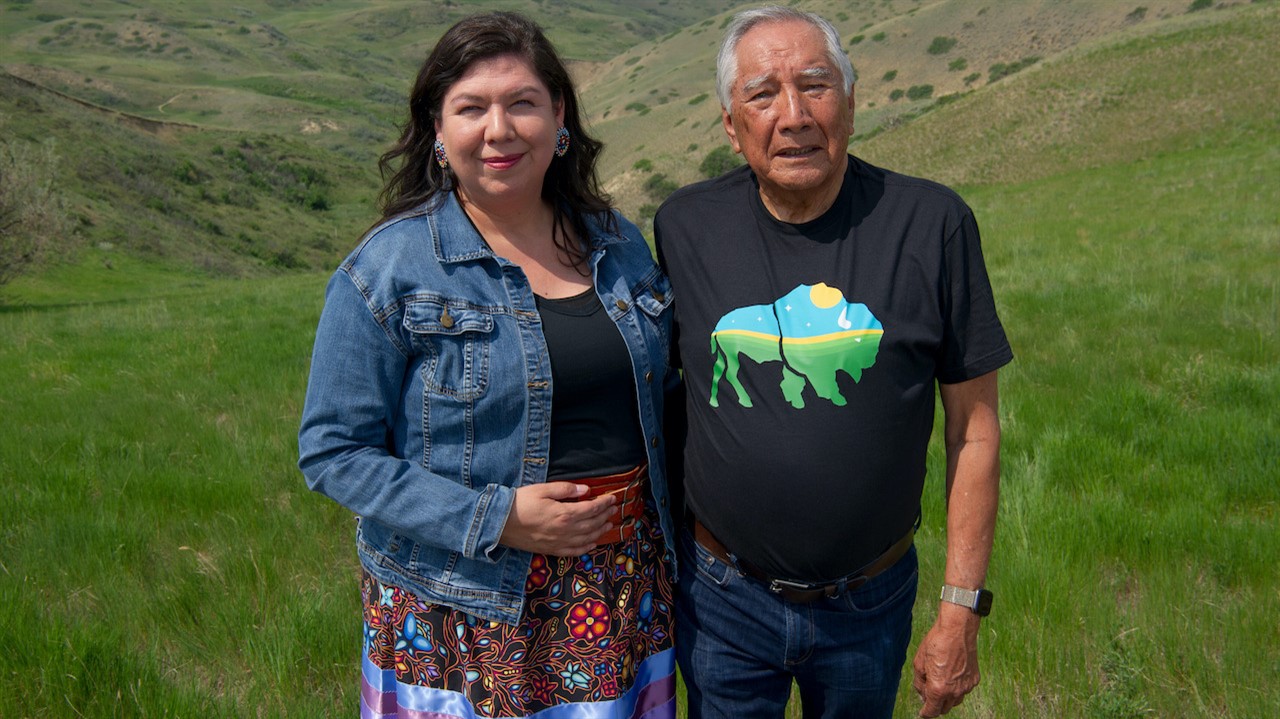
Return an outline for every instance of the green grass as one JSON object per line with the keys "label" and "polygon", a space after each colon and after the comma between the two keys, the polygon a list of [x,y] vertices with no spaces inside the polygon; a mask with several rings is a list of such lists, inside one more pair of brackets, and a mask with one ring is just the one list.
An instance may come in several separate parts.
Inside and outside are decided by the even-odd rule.
{"label": "green grass", "polygon": [[353,578],[349,514],[309,496],[299,484],[294,437],[322,278],[314,275],[244,283],[183,280],[153,268],[128,266],[120,270],[132,277],[105,291],[52,297],[49,287],[87,276],[81,271],[12,289],[29,304],[0,313],[3,396],[0,411],[8,418],[0,450],[0,476],[5,486],[0,505],[0,627],[6,649],[0,681],[0,714],[7,716],[194,714],[244,716],[260,705],[273,715],[326,716],[348,693],[357,653]]}
{"label": "green grass", "polygon": [[[991,584],[1003,602],[984,630],[984,683],[966,716],[1138,716],[1129,711],[1148,706],[1154,716],[1265,717],[1280,699],[1280,649],[1274,639],[1280,599],[1275,592],[1274,556],[1280,556],[1278,457],[1280,453],[1280,168],[1275,135],[1255,141],[1067,174],[1025,185],[972,188],[967,194],[979,213],[994,284],[1018,359],[1002,375],[1006,476]],[[941,578],[940,524],[920,540],[925,551],[924,587],[936,585]]]}

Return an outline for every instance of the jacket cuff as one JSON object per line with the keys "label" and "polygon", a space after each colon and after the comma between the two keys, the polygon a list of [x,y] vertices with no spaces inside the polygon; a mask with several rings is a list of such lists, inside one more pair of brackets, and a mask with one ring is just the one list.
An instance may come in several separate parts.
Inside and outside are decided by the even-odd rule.
{"label": "jacket cuff", "polygon": [[516,489],[500,485],[490,484],[481,492],[471,530],[468,534],[464,554],[467,558],[495,561],[503,548],[499,541],[513,505]]}

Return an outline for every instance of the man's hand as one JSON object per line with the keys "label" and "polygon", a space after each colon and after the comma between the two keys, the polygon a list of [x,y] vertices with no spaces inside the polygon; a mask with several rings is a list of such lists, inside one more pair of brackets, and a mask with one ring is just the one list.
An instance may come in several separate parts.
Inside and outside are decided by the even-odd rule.
{"label": "man's hand", "polygon": [[614,527],[616,497],[604,495],[586,501],[575,501],[589,491],[589,487],[571,482],[556,481],[521,487],[516,490],[514,503],[499,540],[501,544],[535,553],[569,557],[583,555],[595,548],[597,537]]}
{"label": "man's hand", "polygon": [[963,607],[945,604],[940,607],[938,619],[922,640],[914,659],[914,689],[924,702],[919,717],[939,717],[960,704],[965,696],[978,685],[980,679],[977,652],[977,634],[979,618]]}

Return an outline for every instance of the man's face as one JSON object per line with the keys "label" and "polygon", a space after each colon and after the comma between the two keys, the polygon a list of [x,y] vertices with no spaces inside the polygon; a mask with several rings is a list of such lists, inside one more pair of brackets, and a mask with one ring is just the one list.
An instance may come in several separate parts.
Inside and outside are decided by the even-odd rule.
{"label": "man's face", "polygon": [[731,109],[723,111],[722,122],[735,151],[740,152],[758,177],[766,201],[788,203],[797,199],[802,206],[806,198],[840,186],[847,163],[847,149],[853,126],[853,93],[846,94],[839,71],[828,56],[824,35],[819,29],[801,21],[765,22],[749,30],[741,39],[736,49],[738,72],[730,91]]}

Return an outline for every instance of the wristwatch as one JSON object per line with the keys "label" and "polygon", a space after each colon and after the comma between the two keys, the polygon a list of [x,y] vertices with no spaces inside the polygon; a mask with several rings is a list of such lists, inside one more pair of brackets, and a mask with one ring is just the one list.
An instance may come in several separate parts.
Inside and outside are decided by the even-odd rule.
{"label": "wristwatch", "polygon": [[983,588],[972,590],[945,584],[942,588],[940,600],[963,606],[969,609],[975,614],[981,617],[987,617],[991,610],[993,595],[991,591]]}

